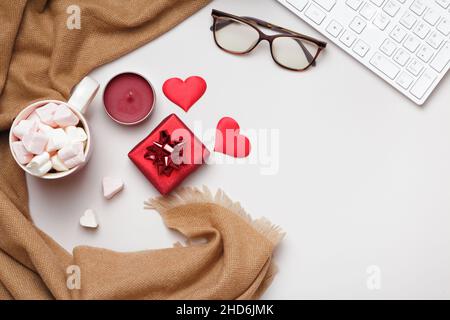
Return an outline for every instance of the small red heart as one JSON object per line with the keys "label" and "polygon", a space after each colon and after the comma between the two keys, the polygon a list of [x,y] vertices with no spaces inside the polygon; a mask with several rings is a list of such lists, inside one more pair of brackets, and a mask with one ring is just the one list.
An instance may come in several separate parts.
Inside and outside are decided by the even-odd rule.
{"label": "small red heart", "polygon": [[251,147],[249,139],[245,136],[240,134],[240,128],[238,123],[233,119],[229,117],[224,117],[218,122],[216,130],[216,137],[214,151],[222,153],[238,158],[243,158],[248,156],[250,152]]}
{"label": "small red heart", "polygon": [[172,78],[167,80],[163,85],[163,91],[167,98],[187,112],[203,95],[206,91],[207,87],[206,81],[202,78],[198,76],[191,76],[184,81],[178,78]]}

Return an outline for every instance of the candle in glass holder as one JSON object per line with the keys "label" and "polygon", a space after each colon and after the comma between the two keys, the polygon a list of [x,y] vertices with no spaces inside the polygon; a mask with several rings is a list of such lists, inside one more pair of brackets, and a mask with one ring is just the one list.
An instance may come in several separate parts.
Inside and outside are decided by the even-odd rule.
{"label": "candle in glass holder", "polygon": [[135,73],[128,72],[117,75],[111,79],[104,90],[103,99],[106,112],[113,120],[121,124],[130,125],[139,123],[146,119],[151,113],[155,104],[155,93],[151,83],[142,76]]}

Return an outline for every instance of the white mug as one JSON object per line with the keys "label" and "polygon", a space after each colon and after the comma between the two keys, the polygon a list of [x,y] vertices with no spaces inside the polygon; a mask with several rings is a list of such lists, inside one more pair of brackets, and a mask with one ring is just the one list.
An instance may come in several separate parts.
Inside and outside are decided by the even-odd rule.
{"label": "white mug", "polygon": [[[44,100],[38,101],[28,106],[21,111],[14,120],[11,127],[14,128],[20,121],[25,119],[38,108],[51,102],[64,105],[71,109],[80,120],[81,124],[87,135],[87,140],[84,152],[85,152],[86,160],[85,162],[67,171],[59,172],[53,172],[37,177],[49,180],[53,180],[65,177],[72,174],[82,168],[90,158],[92,147],[91,135],[88,123],[84,115],[87,108],[95,96],[99,88],[99,85],[96,81],[89,77],[85,77],[75,88],[68,102],[58,101],[60,100]],[[19,163],[12,148],[12,142],[18,141],[18,139],[13,133],[11,128],[9,136],[9,142],[12,155],[18,165],[28,174],[36,176],[24,165]]]}

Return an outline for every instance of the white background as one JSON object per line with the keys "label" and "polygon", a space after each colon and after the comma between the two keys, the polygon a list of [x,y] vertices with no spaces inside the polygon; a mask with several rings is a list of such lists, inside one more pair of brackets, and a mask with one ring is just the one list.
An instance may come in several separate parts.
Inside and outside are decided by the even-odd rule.
{"label": "white background", "polygon": [[[287,72],[273,63],[266,42],[248,56],[232,56],[215,47],[209,28],[211,23],[210,10],[215,8],[239,15],[250,15],[324,39],[306,24],[273,0],[218,0],[160,38],[91,74],[103,87],[114,74],[126,71],[139,71],[151,80],[157,91],[157,106],[150,119],[139,126],[129,127],[117,125],[105,114],[100,93],[91,106],[88,115],[94,137],[94,153],[89,163],[79,174],[62,181],[52,182],[28,177],[32,215],[37,225],[69,250],[78,245],[89,245],[124,251],[169,247],[181,237],[165,228],[158,214],[143,209],[143,200],[158,194],[127,157],[127,153],[165,117],[174,112],[191,128],[200,120],[204,130],[214,128],[221,116],[233,116],[244,129],[277,129],[280,135],[279,153],[272,156],[279,159],[279,172],[274,175],[262,175],[257,164],[209,165],[199,170],[183,184],[193,186],[207,185],[212,189],[223,188],[231,198],[241,203],[253,217],[265,216],[288,232],[274,256],[280,270],[264,299],[319,298],[450,298],[450,78],[446,77],[424,107],[416,106],[331,43],[319,60],[317,66],[304,73]],[[187,113],[168,101],[160,91],[164,80],[175,76],[184,78],[198,74],[207,80],[208,89],[204,97]],[[109,202],[102,198],[101,179],[107,175],[122,177],[126,183],[125,190]],[[77,222],[86,208],[96,209],[101,227],[93,232],[82,229]],[[381,290],[368,290],[366,269],[373,264],[381,269]],[[251,156],[257,157],[257,140]],[[211,139],[204,142],[212,148]]]}

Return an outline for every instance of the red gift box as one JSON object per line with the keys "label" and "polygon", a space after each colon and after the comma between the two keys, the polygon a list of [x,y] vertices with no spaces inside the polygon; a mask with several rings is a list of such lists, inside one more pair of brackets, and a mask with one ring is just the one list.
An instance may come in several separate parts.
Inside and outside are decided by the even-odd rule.
{"label": "red gift box", "polygon": [[[139,169],[161,194],[165,195],[169,193],[175,188],[188,176],[202,165],[210,154],[207,148],[203,144],[175,114],[172,114],[167,117],[143,140],[130,151],[128,156]],[[175,163],[171,160],[170,153],[178,144],[182,145],[181,155],[183,160],[182,163]]]}

